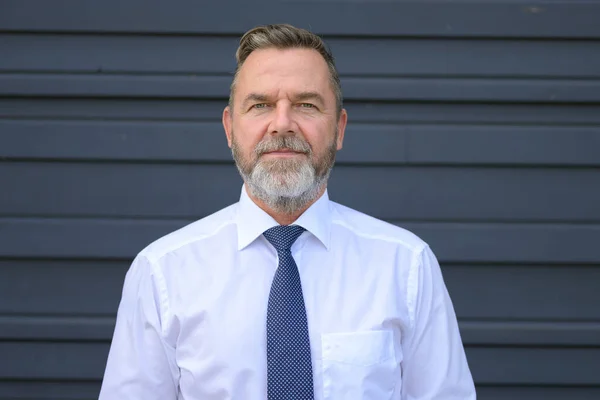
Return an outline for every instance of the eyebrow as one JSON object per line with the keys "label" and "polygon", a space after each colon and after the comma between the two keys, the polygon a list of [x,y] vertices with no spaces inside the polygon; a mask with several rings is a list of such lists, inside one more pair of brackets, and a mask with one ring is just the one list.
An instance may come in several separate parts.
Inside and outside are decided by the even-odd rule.
{"label": "eyebrow", "polygon": [[268,96],[264,94],[254,93],[250,93],[250,94],[246,96],[242,104],[245,109],[249,103],[252,102],[266,102],[270,99],[269,98]]}
{"label": "eyebrow", "polygon": [[293,98],[296,102],[299,101],[311,100],[315,100],[320,103],[323,104],[325,103],[324,98],[319,94],[320,93],[307,91],[308,92],[301,92],[296,94]]}
{"label": "eyebrow", "polygon": [[[311,100],[315,100],[321,104],[325,104],[324,98],[317,92],[306,91],[297,93],[292,97],[295,102],[302,101]],[[249,93],[245,98],[242,104],[245,109],[250,102],[268,102],[270,99],[268,95],[259,93]]]}

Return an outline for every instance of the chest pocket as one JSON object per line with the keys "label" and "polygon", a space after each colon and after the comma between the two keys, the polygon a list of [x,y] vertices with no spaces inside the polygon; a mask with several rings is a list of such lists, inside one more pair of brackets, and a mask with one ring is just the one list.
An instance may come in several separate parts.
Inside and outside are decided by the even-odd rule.
{"label": "chest pocket", "polygon": [[382,330],[380,331],[371,331],[344,333],[334,333],[322,334],[323,396],[325,400],[349,400],[353,399],[368,400],[382,400],[391,399],[396,388],[400,386],[401,377],[399,365],[395,351],[393,331]]}

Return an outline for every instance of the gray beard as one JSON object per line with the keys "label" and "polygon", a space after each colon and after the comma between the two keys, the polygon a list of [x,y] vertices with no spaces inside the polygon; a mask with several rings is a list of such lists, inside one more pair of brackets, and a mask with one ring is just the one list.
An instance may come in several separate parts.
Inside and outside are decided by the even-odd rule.
{"label": "gray beard", "polygon": [[[254,152],[255,161],[251,163],[244,160],[234,138],[232,152],[236,165],[250,193],[274,211],[288,215],[297,213],[316,200],[327,182],[335,159],[336,147],[334,142],[323,157],[314,164],[310,162],[312,151],[308,143],[296,136],[281,136],[259,143]],[[286,148],[296,151],[305,153],[306,158],[298,159],[286,159],[264,160],[259,158],[264,152],[276,150]]]}

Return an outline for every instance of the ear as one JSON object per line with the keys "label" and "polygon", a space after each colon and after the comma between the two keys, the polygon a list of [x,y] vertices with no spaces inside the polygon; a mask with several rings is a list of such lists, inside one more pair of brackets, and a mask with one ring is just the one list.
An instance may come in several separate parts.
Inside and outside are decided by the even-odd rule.
{"label": "ear", "polygon": [[337,125],[337,150],[341,150],[343,146],[343,142],[345,133],[345,129],[347,124],[347,113],[345,109],[342,109]]}
{"label": "ear", "polygon": [[232,112],[229,106],[226,106],[223,112],[222,121],[225,132],[226,135],[229,148],[233,147],[232,146]]}

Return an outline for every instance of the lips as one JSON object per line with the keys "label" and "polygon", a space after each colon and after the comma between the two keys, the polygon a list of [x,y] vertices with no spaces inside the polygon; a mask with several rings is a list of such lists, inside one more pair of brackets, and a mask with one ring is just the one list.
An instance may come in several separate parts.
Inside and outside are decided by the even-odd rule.
{"label": "lips", "polygon": [[293,151],[274,151],[270,152],[267,152],[263,154],[282,154],[287,155],[298,154],[302,154],[304,153]]}
{"label": "lips", "polygon": [[298,155],[302,155],[306,154],[304,152],[296,151],[289,149],[280,149],[276,150],[268,151],[262,153],[262,155],[276,155],[287,156]]}

